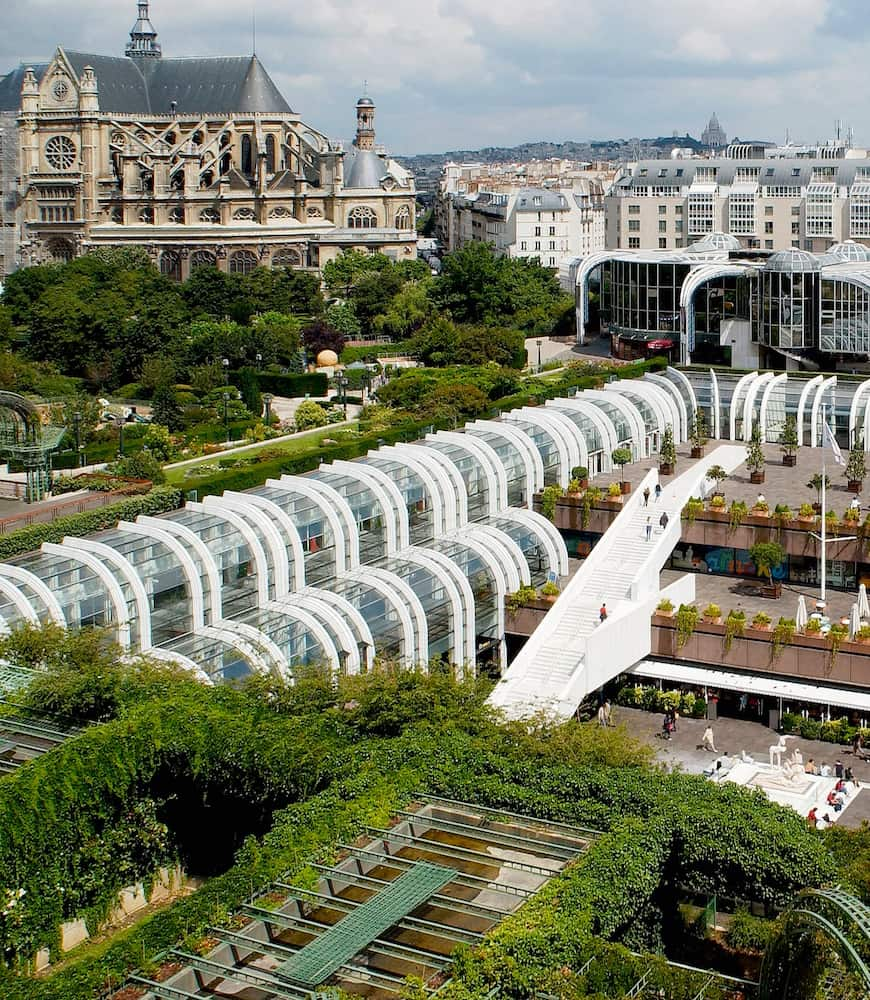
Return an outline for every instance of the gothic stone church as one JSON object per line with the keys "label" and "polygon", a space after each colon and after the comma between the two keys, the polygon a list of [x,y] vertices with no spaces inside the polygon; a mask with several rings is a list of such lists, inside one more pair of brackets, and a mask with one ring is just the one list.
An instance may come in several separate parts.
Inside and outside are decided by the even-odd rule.
{"label": "gothic stone church", "polygon": [[257,57],[192,59],[163,58],[146,2],[141,2],[124,58],[58,50],[48,64],[19,67],[0,80],[0,278],[17,267],[71,258],[96,247],[144,246],[164,273],[183,280],[194,266],[210,265],[245,274],[260,265],[318,268],[345,248],[379,251],[399,260],[416,255],[415,193],[412,175],[375,145],[375,104],[366,96],[357,101],[357,136],[349,151],[305,122],[287,104]]}

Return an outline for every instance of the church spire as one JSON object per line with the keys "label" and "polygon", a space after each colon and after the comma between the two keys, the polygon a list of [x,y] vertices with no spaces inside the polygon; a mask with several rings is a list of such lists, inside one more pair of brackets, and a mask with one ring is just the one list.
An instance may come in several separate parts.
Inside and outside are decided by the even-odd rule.
{"label": "church spire", "polygon": [[148,0],[138,0],[138,18],[130,33],[130,41],[125,48],[125,55],[132,58],[161,58],[161,46],[156,42],[157,34],[150,21]]}

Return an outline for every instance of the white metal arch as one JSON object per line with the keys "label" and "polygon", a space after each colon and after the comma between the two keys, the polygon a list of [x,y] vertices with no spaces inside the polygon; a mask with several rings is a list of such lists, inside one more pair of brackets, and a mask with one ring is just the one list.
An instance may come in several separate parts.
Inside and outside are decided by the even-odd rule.
{"label": "white metal arch", "polygon": [[683,440],[679,413],[671,397],[655,385],[641,380],[621,380],[605,384],[602,390],[612,395],[619,395],[629,399],[633,396],[647,405],[652,410],[657,427],[647,430],[644,418],[637,403],[633,403],[640,414],[646,435],[656,431],[661,436],[667,426],[672,426],[676,442]]}
{"label": "white metal arch", "polygon": [[394,447],[381,447],[377,452],[370,452],[367,457],[373,462],[382,457],[405,467],[417,475],[428,494],[432,512],[433,530],[434,537],[440,537],[445,531],[446,516],[441,487],[429,471],[429,467],[412,455],[403,455],[395,452]]}
{"label": "white metal arch", "polygon": [[[10,634],[11,628],[5,616],[0,615],[0,636],[4,636]],[[18,623],[18,619],[16,619],[16,624]]]}
{"label": "white metal arch", "polygon": [[558,483],[565,488],[570,481],[571,457],[571,451],[577,452],[577,460],[574,464],[579,464],[579,450],[572,434],[569,438],[562,423],[550,415],[551,407],[541,408],[534,408],[524,407],[517,410],[510,411],[502,415],[504,420],[508,422],[522,421],[538,428],[548,435],[555,446],[559,461]]}
{"label": "white metal arch", "polygon": [[679,440],[683,441],[687,440],[689,431],[689,421],[688,412],[685,401],[674,383],[660,374],[651,372],[644,375],[642,380],[660,388],[664,395],[669,401],[674,429],[679,428]]}
{"label": "white metal arch", "polygon": [[187,580],[191,604],[193,631],[205,625],[204,597],[201,576],[191,555],[177,537],[162,529],[141,523],[121,521],[117,527],[118,531],[125,532],[160,542],[171,551],[180,564]]}
{"label": "white metal arch", "polygon": [[770,379],[764,389],[760,406],[759,419],[762,442],[768,442],[768,409],[773,392],[776,387],[787,382],[787,373],[784,372]]}
{"label": "white metal arch", "polygon": [[440,431],[433,435],[427,435],[426,440],[441,440],[463,449],[478,460],[487,480],[489,493],[489,503],[490,513],[508,505],[508,489],[506,471],[497,454],[490,444],[483,439],[469,434],[450,431]]}
{"label": "white metal arch", "polygon": [[[337,648],[331,635],[322,623],[310,610],[300,606],[295,599],[298,595],[292,594],[275,601],[268,601],[263,610],[278,613],[303,625],[319,644],[334,673],[341,663]],[[282,678],[295,682],[293,671],[287,658],[275,644],[280,653],[279,670]],[[256,630],[261,635],[265,634]]]}
{"label": "white metal arch", "polygon": [[743,404],[743,440],[748,443],[751,439],[752,433],[752,417],[755,403],[759,390],[763,388],[774,378],[774,372],[766,372],[759,375],[748,385]]}
{"label": "white metal arch", "polygon": [[[594,424],[602,439],[602,452],[601,473],[606,473],[612,471],[612,452],[617,446],[617,438],[616,431],[609,417],[601,408],[594,405],[591,400],[586,400],[579,394],[575,396],[555,399],[551,401],[551,407],[573,410],[584,415]],[[588,466],[590,452],[594,451],[586,440]],[[590,478],[593,473],[590,468]]]}
{"label": "white metal arch", "polygon": [[603,391],[591,390],[586,390],[582,393],[584,398],[588,398],[593,404],[606,403],[614,406],[623,416],[631,429],[632,437],[632,443],[636,443],[636,447],[632,451],[632,460],[639,460],[647,457],[646,440],[646,428],[642,415],[634,403],[626,396],[619,393],[607,393]]}
{"label": "white metal arch", "polygon": [[568,478],[570,483],[571,469],[578,465],[588,465],[588,451],[585,438],[575,423],[568,418],[562,410],[551,405],[552,401],[546,401],[543,411],[546,415],[553,417],[564,430],[563,436],[568,445],[569,453],[569,459]]}
{"label": "white metal arch", "polygon": [[222,600],[221,579],[215,560],[204,541],[189,526],[181,524],[170,518],[160,519],[140,514],[136,523],[143,526],[165,531],[178,539],[196,553],[202,565],[210,595],[210,618],[212,622],[221,618],[222,610]]}
{"label": "white metal arch", "polygon": [[758,372],[749,372],[742,376],[735,385],[731,399],[729,409],[729,439],[733,441],[737,440],[736,424],[738,412],[743,415],[743,410],[739,409],[742,405],[741,397],[751,382],[758,378]]}
{"label": "white metal arch", "polygon": [[157,646],[151,648],[148,652],[149,657],[174,664],[193,674],[199,682],[212,687],[214,682],[204,669],[187,656],[163,647]]}
{"label": "white metal arch", "polygon": [[236,512],[225,506],[216,506],[211,504],[207,507],[203,503],[187,502],[186,507],[195,512],[199,512],[224,521],[236,529],[245,541],[257,568],[257,583],[258,603],[262,605],[269,599],[268,587],[269,583],[269,575],[267,559],[259,539],[251,524]]}
{"label": "white metal arch", "polygon": [[67,624],[63,612],[57,599],[45,583],[33,573],[19,566],[0,562],[0,576],[8,578],[15,582],[23,583],[31,589],[44,603],[46,612],[51,620],[56,624],[66,628]]}
{"label": "white metal arch", "polygon": [[713,368],[710,368],[711,388],[711,396],[713,411],[713,426],[715,439],[721,439],[721,398],[719,388],[718,378]]}
{"label": "white metal arch", "polygon": [[627,254],[612,250],[592,253],[583,258],[577,270],[575,291],[576,295],[576,308],[578,316],[577,337],[580,343],[585,343],[585,323],[588,322],[589,314],[588,280],[594,270],[612,260],[631,259]]}
{"label": "white metal arch", "polygon": [[332,468],[367,485],[383,504],[388,554],[392,554],[410,544],[408,512],[403,497],[393,481],[383,470],[366,462],[365,460],[352,462],[343,460],[332,461]]}
{"label": "white metal arch", "polygon": [[824,395],[829,389],[833,390],[837,383],[837,376],[831,376],[822,382],[817,391],[813,402],[811,416],[811,446],[815,447],[819,443],[823,443],[821,440],[821,426],[819,413]]}
{"label": "white metal arch", "polygon": [[344,617],[328,602],[320,600],[311,588],[289,596],[281,601],[271,602],[269,607],[275,608],[285,603],[308,611],[323,624],[329,624],[342,647],[334,640],[334,644],[341,662],[341,654],[346,653],[348,673],[359,673],[362,667],[358,641]]}
{"label": "white metal arch", "polygon": [[17,588],[11,581],[4,578],[0,578],[0,593],[7,597],[14,606],[23,619],[32,624],[38,625],[40,621],[38,614],[24,593]]}
{"label": "white metal arch", "polygon": [[[797,420],[798,442],[801,446],[805,444],[804,426],[806,406],[810,395],[824,380],[824,375],[817,375],[807,381],[801,393],[798,406],[797,415]],[[811,438],[810,445],[813,445],[812,433]]]}
{"label": "white metal arch", "polygon": [[113,608],[118,632],[118,643],[124,650],[131,649],[131,627],[128,606],[120,584],[112,572],[93,552],[68,546],[45,542],[41,548],[44,553],[73,561],[77,561],[91,569],[103,583]]}
{"label": "white metal arch", "polygon": [[[305,585],[304,551],[298,530],[291,518],[279,505],[272,500],[255,493],[229,491],[225,491],[223,497],[239,504],[256,508],[282,528],[289,542],[292,553],[292,590],[302,589]],[[286,546],[279,533],[280,543],[286,550]]]}
{"label": "white metal arch", "polygon": [[351,622],[365,647],[364,658],[360,656],[360,669],[365,670],[371,669],[374,663],[374,640],[369,626],[361,612],[344,596],[329,590],[311,587],[306,589],[309,593],[322,603],[329,605],[332,609],[336,609],[343,618]]}
{"label": "white metal arch", "polygon": [[289,670],[286,658],[280,648],[270,637],[252,625],[239,619],[224,619],[220,627],[239,634],[262,652],[264,652],[271,658],[274,668],[285,678],[289,676]]}
{"label": "white metal arch", "polygon": [[513,538],[493,524],[481,523],[470,529],[472,537],[481,539],[481,544],[489,545],[502,563],[504,568],[506,586],[510,592],[531,581],[531,576],[528,564],[519,546]]}
{"label": "white metal arch", "polygon": [[393,572],[374,567],[367,566],[365,570],[359,569],[344,575],[343,579],[361,582],[375,590],[385,597],[396,612],[403,627],[406,659],[413,664],[419,665],[425,668],[428,663],[428,625],[424,609],[418,595],[403,579]]}
{"label": "white metal arch", "polygon": [[554,524],[537,511],[524,508],[509,508],[499,513],[499,517],[515,521],[524,525],[534,532],[541,542],[548,556],[550,566],[561,576],[568,576],[569,566],[567,550],[563,539]]}
{"label": "white metal arch", "polygon": [[462,475],[451,459],[445,454],[436,452],[422,445],[401,443],[394,446],[397,453],[402,455],[411,453],[427,466],[442,487],[445,504],[446,522],[448,531],[468,523],[467,493]]}
{"label": "white metal arch", "polygon": [[694,299],[695,294],[704,284],[721,277],[740,277],[748,271],[745,266],[728,263],[716,263],[702,266],[691,270],[682,285],[680,295],[680,307],[685,317],[685,336],[681,335],[681,363],[688,363],[690,354],[695,345],[696,321]]}
{"label": "white metal arch", "polygon": [[435,550],[412,546],[400,554],[404,561],[420,565],[440,581],[448,595],[452,611],[452,638],[455,661],[461,673],[466,662],[475,663],[475,612],[474,597],[467,579],[449,557]]}
{"label": "white metal arch", "polygon": [[[384,530],[383,539],[385,556],[395,553],[397,542],[397,526],[392,505],[388,496],[384,492],[379,483],[372,484],[355,472],[350,477],[354,483],[358,483],[370,489],[376,505],[380,507]],[[332,463],[321,463],[312,479],[333,489],[344,499],[352,513],[355,536],[360,539],[360,531],[357,515],[346,494],[342,491],[343,487],[330,482],[331,477],[346,478],[341,470]]]}
{"label": "white metal arch", "polygon": [[[851,402],[848,428],[850,446],[853,446],[858,441],[857,432],[858,432],[857,421],[861,398],[865,394],[870,393],[870,379],[866,379],[858,384]],[[864,450],[867,451],[870,444],[867,425],[865,416],[865,421],[862,427],[864,442]]]}
{"label": "white metal arch", "polygon": [[683,387],[688,398],[690,411],[689,420],[694,419],[694,414],[698,407],[697,399],[692,385],[685,373],[669,365],[666,369],[666,374],[670,376],[672,381]]}
{"label": "white metal arch", "polygon": [[[341,535],[342,539],[346,538],[348,545],[346,567],[351,569],[360,565],[359,536],[355,518],[348,502],[335,488],[321,481],[297,476],[282,475],[281,479],[276,483],[270,480],[267,485],[277,485],[281,488],[290,489],[315,501],[325,513],[332,504],[335,512],[344,520],[347,532]],[[342,559],[345,555],[344,546],[338,546],[338,536],[336,536],[336,550],[341,549]]]}
{"label": "white metal arch", "polygon": [[[265,484],[267,488],[277,489],[287,493],[296,493],[314,502],[323,517],[329,524],[333,534],[336,575],[348,569],[347,542],[343,521],[347,524],[348,518],[353,522],[353,517],[348,507],[341,518],[334,507],[324,503],[322,494],[311,486],[311,482],[300,477],[282,476],[280,480],[269,479]],[[354,525],[353,536],[358,539]],[[357,545],[357,566],[358,564],[358,543]],[[341,498],[342,503],[347,503]]]}
{"label": "white metal arch", "polygon": [[267,572],[267,586],[271,582],[275,596],[279,597],[289,592],[290,565],[286,546],[275,525],[264,512],[255,506],[236,496],[208,496],[204,498],[203,504],[207,511],[221,513],[229,511],[246,520],[259,535],[260,544],[270,553],[273,570],[270,580]]}
{"label": "white metal arch", "polygon": [[526,497],[527,503],[537,490],[543,488],[544,472],[542,457],[530,439],[517,428],[502,421],[477,420],[465,427],[466,434],[477,436],[487,433],[497,436],[508,443],[514,445],[523,461],[526,474]]}
{"label": "white metal arch", "polygon": [[[224,643],[243,654],[251,666],[257,673],[268,676],[273,673],[273,667],[265,658],[261,649],[252,643],[246,633],[228,626],[227,621],[222,619],[214,624],[207,626],[198,633],[207,638],[214,639]],[[283,679],[288,679],[288,674],[279,665],[275,669]]]}

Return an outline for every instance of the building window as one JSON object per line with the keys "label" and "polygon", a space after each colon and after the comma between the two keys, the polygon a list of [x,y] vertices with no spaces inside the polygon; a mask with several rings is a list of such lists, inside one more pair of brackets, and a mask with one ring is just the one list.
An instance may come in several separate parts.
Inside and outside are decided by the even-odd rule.
{"label": "building window", "polygon": [[51,240],[47,245],[47,249],[53,261],[60,262],[69,262],[74,258],[75,254],[74,246],[69,240]]}
{"label": "building window", "polygon": [[683,220],[679,219],[675,221],[675,230],[677,233],[681,233],[683,229]]}
{"label": "building window", "polygon": [[667,249],[667,238],[659,238],[658,245],[660,249]]}
{"label": "building window", "polygon": [[555,236],[556,234],[556,227],[554,226],[550,226],[549,229],[549,235],[551,236]]}
{"label": "building window", "polygon": [[276,252],[272,257],[271,263],[273,268],[293,268],[301,266],[302,258],[300,250],[292,248],[287,248]]}
{"label": "building window", "polygon": [[250,175],[253,173],[252,143],[249,135],[245,134],[241,140],[241,168],[243,174]]}
{"label": "building window", "polygon": [[792,235],[800,235],[800,222],[791,222],[791,231]]}
{"label": "building window", "polygon": [[630,204],[628,207],[628,214],[633,215],[640,215],[640,204]]}
{"label": "building window", "polygon": [[208,208],[201,211],[199,218],[201,222],[211,224],[216,224],[220,222],[220,215],[218,210],[213,208]]}
{"label": "building window", "polygon": [[774,230],[774,225],[772,221],[766,221],[764,225],[764,230],[765,234],[772,234]]}
{"label": "building window", "polygon": [[551,250],[555,250],[556,248],[556,241],[552,240],[550,242],[549,249]]}
{"label": "building window", "polygon": [[640,238],[635,236],[633,237],[629,237],[628,242],[629,249],[640,249]]}
{"label": "building window", "polygon": [[760,240],[756,238],[750,238],[748,242],[749,249],[760,249]]}
{"label": "building window", "polygon": [[162,274],[176,281],[181,281],[181,260],[178,251],[166,251],[161,254],[160,263],[160,270]]}
{"label": "building window", "polygon": [[667,213],[667,205],[662,205],[661,203],[658,207],[658,211],[659,215],[666,215]]}
{"label": "building window", "polygon": [[535,236],[537,237],[541,236],[541,227],[539,226],[535,226],[534,233]]}
{"label": "building window", "polygon": [[795,205],[791,207],[791,216],[800,216],[801,210],[799,205]]}
{"label": "building window", "polygon": [[169,213],[169,222],[176,224],[184,224],[185,218],[184,206],[174,206]]}
{"label": "building window", "polygon": [[276,145],[274,136],[270,134],[266,138],[266,169],[269,174],[274,173],[276,169]]}
{"label": "building window", "polygon": [[766,217],[773,216],[774,212],[774,205],[765,205],[764,213]]}
{"label": "building window", "polygon": [[229,259],[229,269],[230,273],[246,275],[250,274],[257,268],[259,261],[257,255],[251,251],[244,250],[233,253]]}
{"label": "building window", "polygon": [[146,207],[141,210],[139,214],[139,222],[145,224],[153,224],[154,220],[154,210],[150,207]]}
{"label": "building window", "polygon": [[683,213],[683,206],[684,205],[680,204],[674,207],[674,211],[676,215],[682,215]]}
{"label": "building window", "polygon": [[754,193],[744,193],[733,193],[729,198],[729,231],[735,235],[750,235],[754,233],[756,228],[755,211],[755,205],[756,201]]}
{"label": "building window", "polygon": [[658,231],[661,233],[665,233],[667,230],[667,220],[660,220],[658,226]]}
{"label": "building window", "polygon": [[712,233],[714,229],[714,217],[715,211],[714,202],[715,194],[707,192],[689,192],[688,207],[689,225],[688,230],[690,235]]}
{"label": "building window", "polygon": [[249,207],[243,207],[236,210],[233,214],[233,219],[239,221],[253,221],[255,218],[255,214],[253,209]]}
{"label": "building window", "polygon": [[215,254],[209,251],[201,250],[197,250],[191,256],[191,270],[200,267],[217,267],[217,260]]}
{"label": "building window", "polygon": [[765,249],[769,249],[772,250],[774,246],[774,241],[772,240],[765,240]]}
{"label": "building window", "polygon": [[556,265],[556,258],[551,256],[549,259],[549,266],[551,267],[555,267]]}
{"label": "building window", "polygon": [[350,211],[348,218],[348,226],[352,229],[370,229],[377,227],[377,218],[374,210],[367,206],[357,206]]}
{"label": "building window", "polygon": [[629,232],[640,232],[640,220],[629,220],[628,226]]}
{"label": "building window", "polygon": [[527,241],[521,241],[520,246],[520,250],[522,251],[526,251],[527,249]]}
{"label": "building window", "polygon": [[53,136],[46,141],[45,149],[46,161],[52,169],[60,171],[67,171],[71,169],[75,161],[76,147],[70,139],[64,136]]}
{"label": "building window", "polygon": [[402,206],[395,215],[395,228],[402,230],[409,230],[411,227],[411,218],[408,206]]}
{"label": "building window", "polygon": [[807,236],[833,237],[833,207],[835,188],[834,183],[813,183],[808,186],[805,204],[806,218],[805,228]]}
{"label": "building window", "polygon": [[535,241],[535,245],[534,248],[536,251],[540,251],[541,247],[541,245],[540,241]]}

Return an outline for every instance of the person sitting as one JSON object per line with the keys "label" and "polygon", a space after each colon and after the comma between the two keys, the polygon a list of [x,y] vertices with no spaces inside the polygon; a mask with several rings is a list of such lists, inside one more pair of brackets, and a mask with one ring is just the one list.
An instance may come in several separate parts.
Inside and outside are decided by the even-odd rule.
{"label": "person sitting", "polygon": [[810,810],[806,817],[807,823],[810,827],[815,828],[819,818],[817,814],[817,807],[813,806]]}
{"label": "person sitting", "polygon": [[816,766],[813,758],[809,758],[805,765],[805,773],[812,775],[816,775],[817,773]]}
{"label": "person sitting", "polygon": [[820,767],[819,774],[823,777],[830,777],[832,773],[832,770],[829,764],[823,762]]}
{"label": "person sitting", "polygon": [[843,807],[842,803],[836,793],[832,790],[828,795],[826,799],[827,804],[834,809],[835,813],[841,811]]}
{"label": "person sitting", "polygon": [[853,784],[857,790],[858,784],[854,777],[853,772],[851,767],[847,766],[844,771],[844,780]]}

